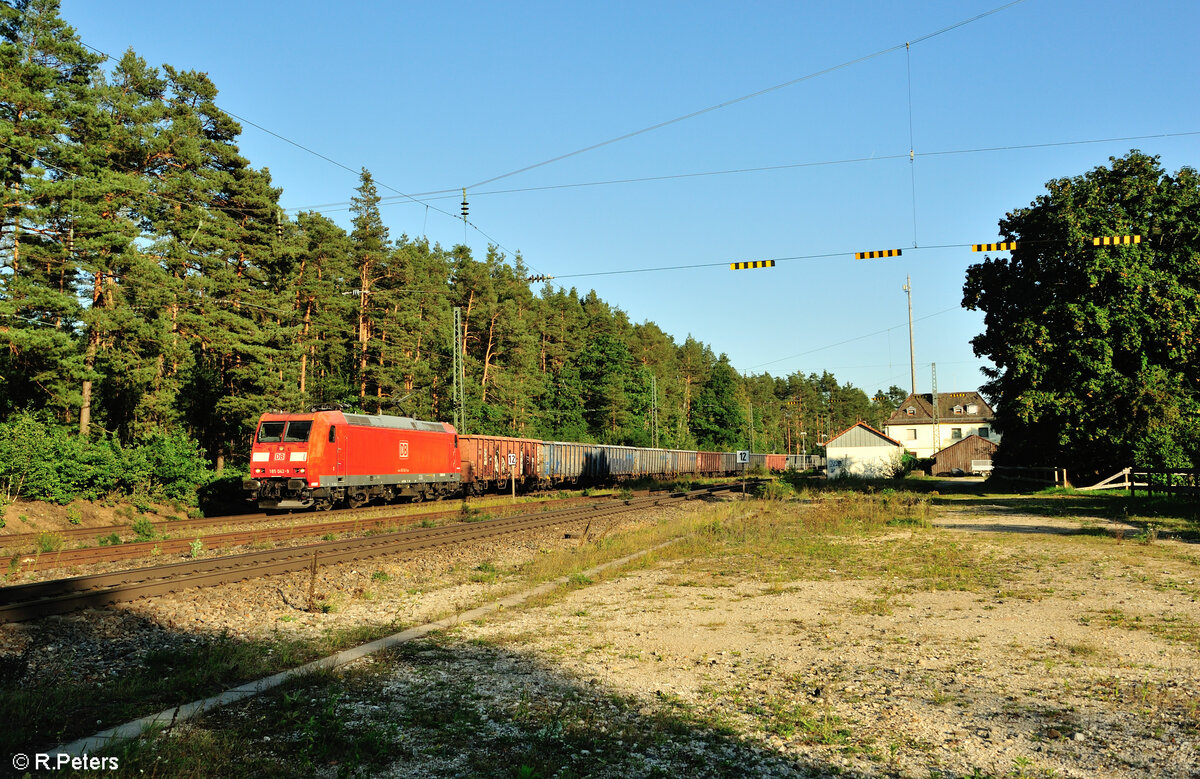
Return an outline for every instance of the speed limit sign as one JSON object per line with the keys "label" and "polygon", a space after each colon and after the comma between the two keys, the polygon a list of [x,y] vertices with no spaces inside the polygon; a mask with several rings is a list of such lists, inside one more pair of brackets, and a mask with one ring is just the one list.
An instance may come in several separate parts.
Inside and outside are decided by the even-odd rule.
{"label": "speed limit sign", "polygon": [[746,450],[740,450],[736,452],[736,462],[739,464],[748,464],[750,457],[750,452]]}
{"label": "speed limit sign", "polygon": [[509,467],[514,467],[517,462],[517,457],[516,453],[510,453],[507,455],[507,459]]}

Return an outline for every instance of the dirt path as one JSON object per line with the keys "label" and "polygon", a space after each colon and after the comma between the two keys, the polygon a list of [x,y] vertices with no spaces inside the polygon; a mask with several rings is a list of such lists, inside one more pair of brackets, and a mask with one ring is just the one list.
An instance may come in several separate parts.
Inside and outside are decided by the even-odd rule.
{"label": "dirt path", "polygon": [[773,585],[729,575],[721,587],[694,581],[688,562],[673,563],[579,590],[552,605],[461,629],[461,638],[495,644],[551,660],[563,673],[650,703],[675,699],[692,711],[732,725],[774,752],[809,765],[868,774],[1064,776],[1195,776],[1200,765],[1199,551],[1175,541],[1141,545],[1115,539],[1121,529],[1100,521],[1033,516],[985,508],[940,513],[931,532],[945,543],[967,545],[982,559],[1005,561],[1001,585],[968,590],[911,591],[895,581],[846,577],[825,570],[811,580]]}

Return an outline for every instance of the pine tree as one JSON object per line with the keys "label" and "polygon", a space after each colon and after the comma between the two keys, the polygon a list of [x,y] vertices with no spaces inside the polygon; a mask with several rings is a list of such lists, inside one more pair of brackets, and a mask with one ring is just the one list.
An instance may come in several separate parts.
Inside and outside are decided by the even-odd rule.
{"label": "pine tree", "polygon": [[83,48],[74,31],[59,17],[57,0],[25,0],[14,5],[0,5],[0,221],[0,251],[3,257],[0,305],[0,378],[3,382],[3,413],[22,406],[51,407],[66,422],[78,406],[81,359],[73,330],[82,312],[74,294],[78,274],[71,241],[72,201],[67,194],[75,177],[70,133],[76,117],[89,111],[90,85],[100,59]]}
{"label": "pine tree", "polygon": [[360,404],[366,407],[369,386],[375,396],[373,402],[374,410],[379,411],[380,378],[377,366],[378,356],[372,354],[376,321],[384,319],[386,309],[377,304],[373,297],[375,284],[387,274],[386,261],[390,246],[388,230],[384,225],[379,210],[380,198],[371,174],[363,167],[360,177],[360,185],[351,201],[354,228],[351,234],[355,253],[355,268],[358,279],[357,293],[358,301],[357,334],[358,352],[358,395]]}

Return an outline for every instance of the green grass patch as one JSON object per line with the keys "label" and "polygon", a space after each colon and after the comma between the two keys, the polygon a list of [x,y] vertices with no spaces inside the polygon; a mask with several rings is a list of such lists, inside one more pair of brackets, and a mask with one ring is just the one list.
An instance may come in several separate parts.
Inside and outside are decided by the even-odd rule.
{"label": "green grass patch", "polygon": [[42,553],[52,553],[60,551],[63,548],[64,540],[61,535],[51,532],[43,532],[38,534],[35,541],[37,550]]}
{"label": "green grass patch", "polygon": [[1100,625],[1130,630],[1143,630],[1166,640],[1193,646],[1200,645],[1200,624],[1184,615],[1167,613],[1157,615],[1153,614],[1139,615],[1126,613],[1119,609],[1114,608],[1100,611],[1093,611],[1080,617],[1081,624]]}
{"label": "green grass patch", "polygon": [[6,712],[8,726],[0,731],[0,752],[13,753],[52,746],[166,708],[208,696],[247,681],[297,666],[321,656],[395,632],[398,626],[364,626],[330,632],[318,639],[304,640],[277,637],[271,640],[245,641],[226,635],[213,636],[188,647],[149,651],[140,666],[118,677],[89,679],[68,671],[32,678],[23,678],[0,687],[0,710]]}

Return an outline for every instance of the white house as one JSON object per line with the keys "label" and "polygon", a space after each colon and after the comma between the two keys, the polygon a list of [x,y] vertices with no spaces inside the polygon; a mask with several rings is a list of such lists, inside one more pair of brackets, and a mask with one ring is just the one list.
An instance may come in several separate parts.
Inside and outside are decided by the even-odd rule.
{"label": "white house", "polygon": [[938,422],[935,433],[932,395],[927,393],[915,395],[910,394],[884,425],[884,433],[920,458],[933,457],[935,453],[972,435],[977,435],[984,439],[999,444],[1000,438],[993,426],[993,411],[977,392],[938,393]]}
{"label": "white house", "polygon": [[832,479],[844,476],[855,476],[865,478],[890,478],[897,473],[905,448],[897,441],[860,422],[850,428],[838,434],[826,442],[827,477]]}

